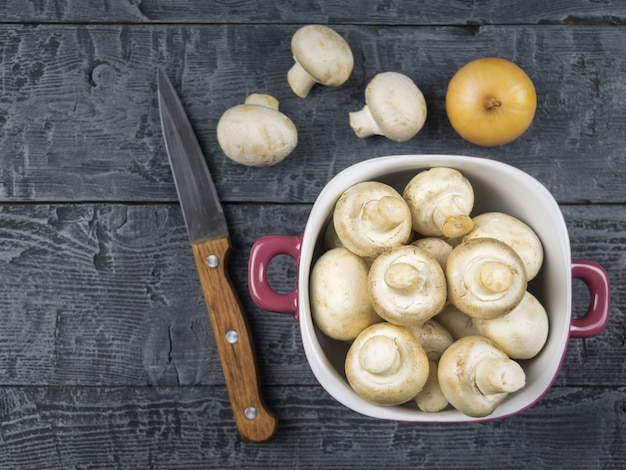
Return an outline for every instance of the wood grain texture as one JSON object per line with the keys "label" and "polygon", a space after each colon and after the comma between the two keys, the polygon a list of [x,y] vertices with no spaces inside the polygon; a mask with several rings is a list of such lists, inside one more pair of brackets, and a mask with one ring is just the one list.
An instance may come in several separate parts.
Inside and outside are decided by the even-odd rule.
{"label": "wood grain texture", "polygon": [[377,468],[411,469],[418,468],[459,469],[505,468],[510,469],[619,469],[626,458],[626,388],[554,388],[533,408],[511,418],[478,424],[417,424],[382,421],[362,416],[338,404],[318,386],[290,386],[270,389],[269,404],[281,412],[281,428],[273,439],[262,444],[247,443],[239,436],[229,415],[229,404],[223,388],[195,386],[166,388],[54,387],[18,387],[0,389],[0,467],[15,469],[52,468],[73,468],[236,469],[298,468],[313,469],[325,467],[348,469]]}
{"label": "wood grain texture", "polygon": [[[306,99],[297,98],[287,86],[286,73],[292,63],[289,41],[297,27],[286,25],[173,26],[49,25],[35,27],[0,26],[2,80],[0,98],[1,155],[0,201],[176,201],[176,196],[163,145],[156,98],[155,66],[164,64],[179,93],[204,148],[221,198],[231,202],[259,202],[311,203],[330,178],[353,163],[376,156],[417,153],[449,153],[483,156],[515,165],[543,182],[561,203],[625,203],[626,158],[622,144],[626,118],[623,100],[626,63],[620,59],[626,36],[624,29],[606,26],[484,26],[473,29],[444,27],[342,26],[336,28],[347,40],[355,53],[355,70],[346,84],[336,90],[317,86]],[[511,144],[497,148],[480,148],[463,141],[452,129],[445,114],[445,86],[458,68],[474,58],[494,54],[516,61],[534,80],[538,94],[537,117],[526,134]],[[299,145],[285,161],[271,168],[248,168],[232,162],[221,152],[214,133],[220,114],[252,92],[272,93],[299,129]],[[429,114],[424,129],[412,141],[398,143],[379,137],[358,140],[349,126],[347,113],[364,106],[363,89],[376,72],[397,70],[411,76],[424,92]]]}
{"label": "wood grain texture", "polygon": [[[223,378],[191,249],[179,205],[22,205],[16,206],[0,205],[0,218],[0,332],[0,384],[28,383],[102,385],[164,385],[223,384]],[[279,225],[300,230],[304,227],[309,208],[291,211],[277,207],[235,205],[225,208],[233,237],[233,248],[228,267],[255,336],[257,354],[271,382],[289,377],[291,383],[313,383],[303,355],[294,318],[272,315],[255,310],[247,292],[247,257],[252,241]],[[273,281],[281,288],[293,287],[294,273],[286,259],[273,267]]]}
{"label": "wood grain texture", "polygon": [[251,23],[341,23],[364,24],[454,24],[469,25],[491,23],[541,24],[550,23],[565,24],[585,22],[589,23],[622,24],[626,21],[626,7],[619,1],[596,2],[587,0],[557,1],[525,0],[480,2],[464,0],[441,2],[430,0],[421,1],[401,0],[392,1],[362,0],[352,8],[339,0],[320,0],[305,2],[294,0],[280,0],[269,2],[258,0],[246,2],[235,0],[222,0],[218,2],[200,2],[192,0],[120,0],[105,2],[68,2],[61,0],[44,0],[25,3],[19,0],[7,0],[0,7],[0,13],[4,21],[45,22],[118,22]]}
{"label": "wood grain texture", "polygon": [[[223,385],[223,377],[189,241],[178,205],[4,205],[0,205],[0,285],[4,286],[0,298],[0,364],[0,384],[75,385]],[[603,335],[588,339],[572,339],[556,384],[560,386],[620,386],[626,378],[626,337],[625,300],[618,289],[626,283],[626,206],[595,205],[591,206],[562,206],[570,233],[573,257],[594,260],[606,269],[614,286],[609,324]],[[249,321],[261,371],[261,383],[265,386],[316,383],[304,357],[298,325],[291,316],[263,312],[252,303],[247,288],[248,254],[253,243],[264,234],[299,234],[305,227],[310,205],[226,205],[225,211],[233,238],[228,269]],[[295,287],[296,270],[294,261],[284,257],[272,262],[269,277],[274,289],[287,292]],[[588,292],[582,283],[575,283],[573,304],[576,315],[583,314],[588,304]]]}
{"label": "wood grain texture", "polygon": [[[422,0],[292,1],[110,0],[106,1],[6,0],[0,4],[0,469],[87,469],[391,468],[622,469],[626,458],[626,157],[624,151],[626,64],[624,58],[626,4],[615,0],[529,1]],[[328,180],[353,163],[385,154],[448,153],[474,155],[507,162],[538,178],[559,201],[567,223],[573,257],[599,262],[607,271],[613,286],[608,327],[598,337],[571,340],[554,386],[534,407],[514,417],[479,424],[443,425],[388,422],[364,417],[335,402],[319,385],[306,362],[298,325],[291,316],[264,312],[254,305],[247,292],[248,253],[255,240],[266,234],[296,235],[304,229],[311,206]],[[246,442],[237,432],[210,322],[163,145],[154,76],[159,63],[167,69],[198,134],[224,206],[233,242],[228,269],[252,330],[264,399],[280,420],[277,434],[263,445]],[[528,133],[502,148],[484,149],[464,142],[452,131],[445,114],[445,88],[455,71],[473,58],[496,55],[512,60],[528,72],[538,90],[538,113]],[[299,145],[290,157],[273,168],[246,168],[229,161],[220,151],[214,132],[220,114],[253,92],[272,93],[299,128]],[[365,85],[378,71],[401,71],[414,79],[428,100],[428,118],[422,133],[407,143],[394,143],[383,138],[357,139],[348,124],[347,113],[362,108]],[[351,80],[336,90],[316,86],[304,101],[288,89],[286,74],[292,64],[290,38],[303,23],[329,24],[349,42],[356,60]],[[284,255],[271,262],[269,277],[274,289],[287,292],[295,287],[296,263]],[[590,299],[585,285],[573,283],[573,315],[583,314]]]}
{"label": "wood grain texture", "polygon": [[253,442],[262,442],[268,440],[275,434],[278,424],[276,416],[265,404],[261,387],[255,349],[247,318],[229,275],[227,263],[231,245],[229,236],[221,236],[201,241],[194,241],[192,247],[202,290],[207,304],[207,308],[216,346],[229,396],[234,417],[239,432],[247,440]]}

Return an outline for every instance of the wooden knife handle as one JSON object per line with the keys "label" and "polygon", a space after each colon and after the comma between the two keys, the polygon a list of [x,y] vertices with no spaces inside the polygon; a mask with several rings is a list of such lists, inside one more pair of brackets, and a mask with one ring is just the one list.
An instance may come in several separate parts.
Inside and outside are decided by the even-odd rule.
{"label": "wooden knife handle", "polygon": [[226,270],[226,258],[231,246],[229,236],[192,243],[194,255],[214,334],[237,427],[243,438],[253,442],[260,442],[269,439],[276,431],[278,423],[276,417],[265,405],[262,398],[256,358],[248,324],[240,302],[234,290]]}

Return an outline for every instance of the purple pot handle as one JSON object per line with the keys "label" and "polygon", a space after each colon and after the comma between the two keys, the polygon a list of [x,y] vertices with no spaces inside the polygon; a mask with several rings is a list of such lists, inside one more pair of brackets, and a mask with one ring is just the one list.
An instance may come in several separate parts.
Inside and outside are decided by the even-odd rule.
{"label": "purple pot handle", "polygon": [[248,270],[248,283],[250,295],[257,306],[267,311],[292,314],[298,321],[298,291],[297,286],[293,291],[284,294],[278,293],[272,289],[267,278],[267,270],[272,259],[278,255],[287,255],[295,259],[296,265],[299,265],[302,242],[302,235],[293,236],[275,235],[269,235],[258,239],[251,248]]}
{"label": "purple pot handle", "polygon": [[572,319],[570,326],[570,337],[577,338],[586,338],[598,335],[604,330],[608,322],[608,318],[610,306],[610,294],[609,279],[607,273],[601,266],[594,262],[583,260],[572,260],[572,277],[583,281],[589,289],[590,295],[590,304],[585,314],[581,317]]}

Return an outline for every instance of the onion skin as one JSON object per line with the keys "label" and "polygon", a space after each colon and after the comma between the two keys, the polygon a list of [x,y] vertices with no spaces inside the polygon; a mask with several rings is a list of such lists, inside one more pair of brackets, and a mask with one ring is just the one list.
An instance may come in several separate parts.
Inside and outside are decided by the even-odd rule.
{"label": "onion skin", "polygon": [[494,57],[475,59],[458,70],[449,83],[446,95],[446,111],[452,126],[461,137],[476,145],[488,147],[504,145],[516,139],[528,129],[535,115],[537,98],[533,83],[526,73],[515,64],[505,59]]}

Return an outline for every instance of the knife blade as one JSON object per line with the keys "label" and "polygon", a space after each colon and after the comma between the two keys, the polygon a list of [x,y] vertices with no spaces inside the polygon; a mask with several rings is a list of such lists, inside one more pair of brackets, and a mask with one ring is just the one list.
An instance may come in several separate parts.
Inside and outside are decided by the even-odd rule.
{"label": "knife blade", "polygon": [[214,335],[237,428],[244,439],[254,442],[260,442],[268,439],[277,431],[276,415],[267,408],[262,398],[257,364],[251,334],[245,314],[227,272],[226,261],[231,245],[226,219],[202,150],[185,111],[173,86],[162,67],[158,67],[157,75],[159,108],[163,133],[168,156],[193,252]]}

